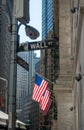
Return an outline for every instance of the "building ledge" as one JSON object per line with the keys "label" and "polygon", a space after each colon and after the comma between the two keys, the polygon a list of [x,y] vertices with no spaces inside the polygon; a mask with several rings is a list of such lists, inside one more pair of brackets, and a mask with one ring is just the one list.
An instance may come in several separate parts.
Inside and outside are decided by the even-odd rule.
{"label": "building ledge", "polygon": [[72,91],[72,88],[68,87],[54,87],[54,89],[53,87],[54,91]]}

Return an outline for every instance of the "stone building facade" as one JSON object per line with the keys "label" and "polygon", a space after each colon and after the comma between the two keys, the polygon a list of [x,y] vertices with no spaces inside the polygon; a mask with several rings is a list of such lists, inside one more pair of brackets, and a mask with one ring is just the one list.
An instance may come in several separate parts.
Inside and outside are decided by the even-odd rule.
{"label": "stone building facade", "polygon": [[84,118],[84,96],[83,92],[84,92],[83,86],[84,82],[83,76],[84,68],[83,70],[84,62],[83,57],[84,51],[83,47],[84,35],[84,4],[83,0],[77,1],[79,0],[59,0],[58,3],[59,11],[58,15],[59,19],[59,67],[60,69],[59,74],[58,81],[56,85],[54,85],[54,90],[55,96],[57,103],[57,121],[53,120],[52,130],[56,130],[54,129],[61,130],[83,130],[84,128],[83,122]]}
{"label": "stone building facade", "polygon": [[[83,44],[84,38],[84,1],[82,0],[53,0],[53,7],[54,21],[54,25],[55,25],[53,29],[55,29],[55,33],[59,40],[59,60],[58,64],[59,64],[58,70],[59,68],[58,75],[59,75],[57,81],[55,85],[53,85],[53,92],[54,92],[57,105],[57,119],[55,120],[52,115],[52,117],[51,130],[83,130],[84,128],[83,122],[84,118],[84,86],[84,77],[83,79],[84,73],[84,62],[83,58],[84,52],[84,42]],[[52,70],[52,61],[51,63],[52,58],[51,53],[50,51],[46,51],[41,54],[45,57],[41,62],[41,73],[51,80],[52,80],[52,71],[50,73],[50,70]],[[47,31],[47,36],[52,37],[48,32]],[[41,117],[41,119],[44,123],[44,118]],[[46,126],[46,129],[49,129],[49,124],[47,128]],[[47,68],[50,66],[51,66],[49,69]],[[48,64],[49,62],[49,66]]]}

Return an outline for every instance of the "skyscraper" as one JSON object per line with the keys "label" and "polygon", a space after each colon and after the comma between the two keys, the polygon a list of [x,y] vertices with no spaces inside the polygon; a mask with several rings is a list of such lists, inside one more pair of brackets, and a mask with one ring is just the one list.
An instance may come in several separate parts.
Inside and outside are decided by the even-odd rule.
{"label": "skyscraper", "polygon": [[[41,71],[42,75],[51,81],[51,82],[49,82],[49,88],[53,90],[53,84],[51,83],[52,81],[54,83],[58,75],[58,64],[59,62],[58,57],[58,53],[59,53],[58,49],[54,47],[55,48],[52,48],[44,50],[41,51]],[[55,32],[56,24],[54,22],[55,17],[54,16],[54,0],[42,0],[42,40],[48,40],[50,39],[54,40],[53,39],[57,40],[56,31]],[[43,117],[43,114],[40,114],[41,117],[39,117],[43,120],[40,121],[40,128],[44,128],[44,126],[46,130],[47,128],[50,129],[51,127],[51,120],[52,110],[54,109],[50,109],[49,114],[47,116]],[[52,95],[53,97],[53,92]]]}
{"label": "skyscraper", "polygon": [[48,33],[51,31],[53,31],[53,0],[42,0],[42,39],[45,39],[46,38]]}
{"label": "skyscraper", "polygon": [[[35,51],[30,51],[28,52],[22,52],[18,53],[19,56],[26,61],[29,65],[29,71],[26,70],[19,65],[17,65],[17,96],[16,100],[17,104],[17,114],[20,115],[20,112],[23,108],[23,101],[25,106],[25,104],[28,104],[28,100],[32,97],[30,96],[32,92],[32,79],[34,75],[35,68],[35,64],[41,59],[39,58],[37,58],[35,53],[33,52]],[[25,109],[24,107],[24,113],[27,112],[27,108],[29,107],[30,109],[31,105],[29,106],[27,105]],[[26,116],[28,116],[27,114]]]}
{"label": "skyscraper", "polygon": [[[28,71],[23,68],[18,64],[17,67],[17,91],[16,98],[17,96],[16,100],[17,104],[17,109],[21,109],[22,100],[24,97],[28,95],[28,85],[29,87],[28,82]],[[19,56],[27,62],[28,62],[28,59],[29,57],[28,53],[23,52],[22,54],[22,52],[18,54]]]}
{"label": "skyscraper", "polygon": [[[46,40],[50,39],[53,35],[53,0],[42,0],[42,40],[43,40],[47,39]],[[42,50],[41,53],[41,72],[43,76],[50,80],[52,80],[51,77],[51,49],[46,49],[48,50]],[[39,115],[41,116],[38,118],[42,119],[40,121],[40,129],[47,129],[47,126],[49,130],[50,128],[50,122],[49,124],[50,120],[50,111],[47,117],[46,115],[44,118],[42,111],[41,113],[41,110]],[[53,85],[49,83],[49,87]]]}

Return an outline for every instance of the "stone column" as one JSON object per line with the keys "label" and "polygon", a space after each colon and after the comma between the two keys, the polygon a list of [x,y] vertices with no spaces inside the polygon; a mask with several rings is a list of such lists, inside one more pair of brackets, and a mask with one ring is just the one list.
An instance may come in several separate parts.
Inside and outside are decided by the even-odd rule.
{"label": "stone column", "polygon": [[75,129],[73,127],[74,115],[73,117],[74,113],[74,108],[73,110],[69,109],[73,106],[72,101],[72,84],[73,72],[71,56],[71,25],[72,24],[71,21],[70,0],[59,0],[59,63],[60,69],[58,81],[57,85],[54,86],[54,90],[57,103],[57,130],[71,130]]}

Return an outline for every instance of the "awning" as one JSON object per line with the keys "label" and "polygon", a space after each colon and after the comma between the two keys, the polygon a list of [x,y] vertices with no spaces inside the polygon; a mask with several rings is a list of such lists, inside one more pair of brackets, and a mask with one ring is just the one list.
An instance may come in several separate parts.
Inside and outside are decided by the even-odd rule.
{"label": "awning", "polygon": [[1,111],[0,112],[0,119],[4,119],[7,120],[8,119],[8,115],[5,113]]}
{"label": "awning", "polygon": [[[7,122],[8,118],[8,114],[4,113],[5,112],[0,111],[0,125],[6,126],[7,124],[8,126]],[[26,124],[20,121],[21,120],[16,120],[16,127],[19,128],[19,127],[23,129],[26,129]]]}
{"label": "awning", "polygon": [[5,113],[1,111],[0,112],[0,125],[6,126],[7,125],[8,115]]}
{"label": "awning", "polygon": [[26,124],[18,120],[16,120],[16,127],[18,128],[19,127],[23,129],[26,129]]}
{"label": "awning", "polygon": [[0,119],[0,125],[4,126],[8,125],[7,124],[6,120],[2,119]]}

